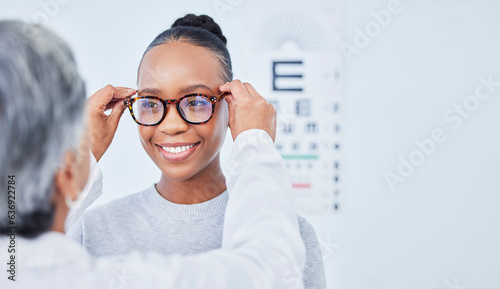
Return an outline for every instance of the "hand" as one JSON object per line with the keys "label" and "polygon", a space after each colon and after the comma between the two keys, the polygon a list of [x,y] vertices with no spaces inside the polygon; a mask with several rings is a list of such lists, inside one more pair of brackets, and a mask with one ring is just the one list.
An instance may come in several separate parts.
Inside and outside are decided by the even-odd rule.
{"label": "hand", "polygon": [[235,80],[222,85],[219,88],[221,92],[231,92],[225,98],[228,103],[229,109],[229,127],[230,127],[233,140],[242,132],[249,129],[260,129],[264,130],[269,134],[273,141],[275,140],[277,120],[276,119],[276,112],[273,106],[269,103],[248,83],[243,83],[239,80]]}
{"label": "hand", "polygon": [[[123,104],[124,99],[137,93],[136,89],[121,87],[114,87],[108,84],[107,86],[98,91],[88,98],[87,105],[90,129],[91,147],[92,153],[98,162],[102,156],[110,145],[114,137],[121,116],[126,108]],[[108,115],[104,113],[110,109],[112,109],[111,113]]]}

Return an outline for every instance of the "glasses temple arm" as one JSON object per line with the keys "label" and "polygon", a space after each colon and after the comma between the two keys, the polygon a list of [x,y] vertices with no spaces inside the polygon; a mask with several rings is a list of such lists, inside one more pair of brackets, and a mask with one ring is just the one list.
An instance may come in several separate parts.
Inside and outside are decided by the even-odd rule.
{"label": "glasses temple arm", "polygon": [[219,96],[218,101],[219,101],[223,100],[226,96],[230,94],[230,92],[225,92],[223,93]]}

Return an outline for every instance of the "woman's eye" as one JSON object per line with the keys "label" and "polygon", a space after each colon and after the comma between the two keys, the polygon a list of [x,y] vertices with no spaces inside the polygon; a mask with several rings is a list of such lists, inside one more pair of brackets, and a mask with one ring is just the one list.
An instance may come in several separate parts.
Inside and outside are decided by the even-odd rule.
{"label": "woman's eye", "polygon": [[194,107],[199,106],[203,106],[204,104],[204,102],[203,101],[195,100],[191,100],[193,101],[189,101],[188,104],[189,106]]}
{"label": "woman's eye", "polygon": [[143,102],[142,105],[143,107],[148,108],[156,108],[158,105],[158,103],[154,102],[146,101],[148,102]]}

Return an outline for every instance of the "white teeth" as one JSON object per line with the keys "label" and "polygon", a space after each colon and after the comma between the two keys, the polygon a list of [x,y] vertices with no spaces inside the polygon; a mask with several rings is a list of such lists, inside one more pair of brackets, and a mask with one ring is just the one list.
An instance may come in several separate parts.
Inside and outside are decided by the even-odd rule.
{"label": "white teeth", "polygon": [[195,144],[188,146],[169,147],[164,147],[162,146],[161,148],[166,151],[170,153],[176,154],[187,150],[193,147],[194,145]]}

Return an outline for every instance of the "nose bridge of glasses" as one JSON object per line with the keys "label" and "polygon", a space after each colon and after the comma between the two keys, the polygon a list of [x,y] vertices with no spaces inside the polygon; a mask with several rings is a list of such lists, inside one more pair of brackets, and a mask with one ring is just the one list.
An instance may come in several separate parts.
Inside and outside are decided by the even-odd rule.
{"label": "nose bridge of glasses", "polygon": [[171,108],[167,109],[165,109],[164,114],[164,118],[162,121],[162,122],[171,117],[170,115],[173,113],[177,115],[177,119],[178,117],[183,123],[184,121],[184,119],[180,112],[178,111],[177,106],[179,103],[179,99],[167,99],[163,101],[165,105],[165,107],[168,105],[173,105]]}
{"label": "nose bridge of glasses", "polygon": [[167,99],[163,101],[165,105],[170,105],[168,104],[176,105],[178,105],[176,104],[180,101],[177,99]]}

